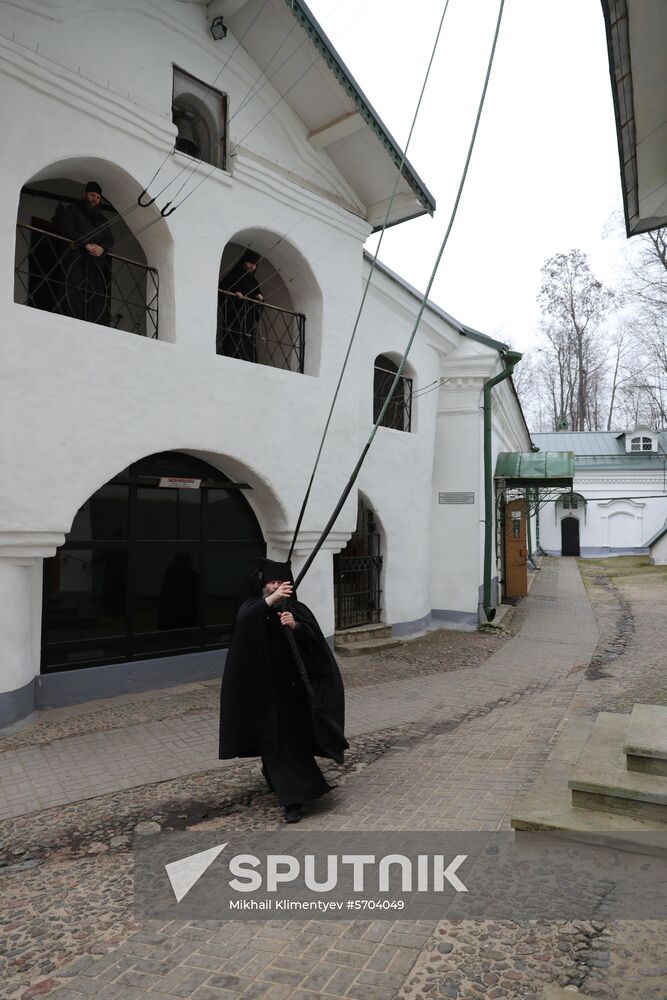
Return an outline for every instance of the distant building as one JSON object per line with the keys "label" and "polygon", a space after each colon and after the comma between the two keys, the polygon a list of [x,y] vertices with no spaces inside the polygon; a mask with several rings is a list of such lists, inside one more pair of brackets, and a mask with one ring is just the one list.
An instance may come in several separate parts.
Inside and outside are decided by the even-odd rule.
{"label": "distant building", "polygon": [[539,539],[541,547],[550,554],[591,556],[647,553],[653,535],[665,524],[667,516],[667,432],[640,426],[623,432],[570,432],[536,433],[531,436],[540,450],[568,450],[574,453],[575,472],[573,490],[563,491],[560,497],[546,504],[539,513]]}

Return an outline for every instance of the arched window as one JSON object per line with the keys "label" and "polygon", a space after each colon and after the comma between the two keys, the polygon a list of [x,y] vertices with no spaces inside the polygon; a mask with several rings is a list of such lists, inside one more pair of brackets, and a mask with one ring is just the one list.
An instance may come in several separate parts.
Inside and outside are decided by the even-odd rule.
{"label": "arched window", "polygon": [[66,540],[53,559],[45,560],[44,578],[42,667],[45,671],[157,657],[221,647],[228,642],[237,597],[243,583],[266,550],[259,524],[240,487],[211,465],[180,453],[162,453],[145,458],[129,467],[95,493],[78,511]]}
{"label": "arched window", "polygon": [[205,84],[179,68],[174,67],[172,107],[172,119],[178,130],[175,145],[176,150],[217,167],[225,168],[226,138],[226,96],[219,91]]}
{"label": "arched window", "polygon": [[158,339],[158,270],[149,264],[141,244],[108,198],[107,185],[122,194],[131,185],[124,179],[92,161],[88,167],[83,163],[71,167],[80,175],[96,181],[103,188],[99,206],[92,203],[83,181],[64,176],[32,181],[20,193],[17,222],[14,302],[42,310]]}
{"label": "arched window", "polygon": [[560,494],[555,505],[555,518],[557,523],[560,512],[578,511],[577,516],[583,516],[585,522],[587,510],[587,502],[584,496],[578,493],[570,492]]}
{"label": "arched window", "polygon": [[639,436],[631,439],[631,451],[641,451],[641,439]]}
{"label": "arched window", "polygon": [[653,451],[653,442],[651,438],[643,435],[642,440],[642,451]]}
{"label": "arched window", "polygon": [[[412,415],[412,379],[401,374],[392,398],[382,419],[381,426],[407,432],[411,431]],[[395,376],[398,371],[398,365],[385,355],[380,355],[375,359],[374,372],[373,405],[373,420],[377,420],[390,392]]]}
{"label": "arched window", "polygon": [[216,354],[295,372],[304,373],[306,316],[294,309],[290,292],[279,268],[270,257],[231,241],[225,249],[221,262],[218,292],[218,318],[216,342]]}

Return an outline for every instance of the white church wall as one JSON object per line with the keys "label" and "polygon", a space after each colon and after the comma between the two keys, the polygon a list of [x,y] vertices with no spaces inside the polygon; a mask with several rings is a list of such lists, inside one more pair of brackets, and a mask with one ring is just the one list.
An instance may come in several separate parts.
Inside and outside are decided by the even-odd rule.
{"label": "white church wall", "polygon": [[598,473],[594,478],[584,472],[575,476],[573,490],[587,500],[586,505],[579,504],[576,510],[563,510],[562,504],[548,503],[540,514],[540,539],[542,547],[551,554],[561,555],[561,520],[570,514],[580,521],[580,550],[582,557],[644,552],[645,543],[663,524],[667,515],[667,495],[664,491],[662,477],[650,472],[638,471],[630,476],[626,468],[617,475],[610,473]]}

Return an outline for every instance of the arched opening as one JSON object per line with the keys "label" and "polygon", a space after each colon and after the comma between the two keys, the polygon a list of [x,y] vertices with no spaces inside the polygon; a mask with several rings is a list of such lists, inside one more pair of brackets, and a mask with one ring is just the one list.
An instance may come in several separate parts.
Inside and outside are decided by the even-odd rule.
{"label": "arched opening", "polygon": [[45,561],[44,576],[42,672],[157,657],[223,647],[228,641],[237,597],[241,586],[267,548],[258,522],[243,493],[243,486],[204,461],[175,451],[150,456],[134,463],[97,491],[79,510],[64,543],[54,558]]}
{"label": "arched opening", "polygon": [[216,340],[216,352],[221,355],[294,372],[317,374],[319,367],[319,332],[321,320],[321,293],[308,264],[288,242],[266,231],[249,230],[234,237],[226,246],[222,255],[218,288],[218,316]]}
{"label": "arched opening", "polygon": [[561,523],[561,552],[562,556],[580,556],[580,523],[578,518],[570,515],[562,518]]}
{"label": "arched opening", "polygon": [[334,593],[336,629],[345,629],[381,622],[382,604],[381,578],[383,563],[381,536],[374,511],[368,502],[359,495],[356,528],[345,549],[334,555]]}
{"label": "arched opening", "polygon": [[[170,263],[171,239],[167,234],[167,225],[155,207],[139,208],[136,201],[142,187],[115,165],[91,158],[69,160],[50,165],[26,183],[20,193],[17,216],[15,262],[15,303],[156,339],[158,334],[159,267]],[[85,187],[90,180],[98,184],[102,192],[98,206],[92,203]],[[146,227],[141,240],[132,231]]]}
{"label": "arched opening", "polygon": [[223,93],[197,79],[179,68],[174,66],[172,108],[172,119],[178,130],[175,145],[176,150],[217,167],[225,168],[227,97]]}
{"label": "arched opening", "polygon": [[[407,373],[400,376],[392,397],[382,419],[380,426],[410,433],[412,426],[412,411],[413,379]],[[377,421],[384,405],[391,392],[391,388],[399,368],[398,364],[388,355],[382,354],[376,357],[374,365],[373,400],[373,422]]]}

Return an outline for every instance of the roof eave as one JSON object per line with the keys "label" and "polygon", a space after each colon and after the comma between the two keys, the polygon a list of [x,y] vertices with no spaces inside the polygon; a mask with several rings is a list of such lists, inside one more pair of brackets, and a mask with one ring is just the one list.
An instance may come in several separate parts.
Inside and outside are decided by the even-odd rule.
{"label": "roof eave", "polygon": [[357,83],[342,59],[327,37],[319,23],[303,0],[285,0],[286,4],[320,53],[331,71],[353,102],[358,111],[387,151],[424,210],[395,220],[390,224],[394,225],[425,214],[433,215],[436,207],[435,199],[404,154]]}
{"label": "roof eave", "polygon": [[[661,228],[667,224],[667,217],[653,217],[642,219],[640,214],[633,88],[629,36],[627,0],[601,0],[607,41],[608,57],[619,156],[626,236],[629,237]],[[623,123],[622,107],[630,110],[627,120]]]}

